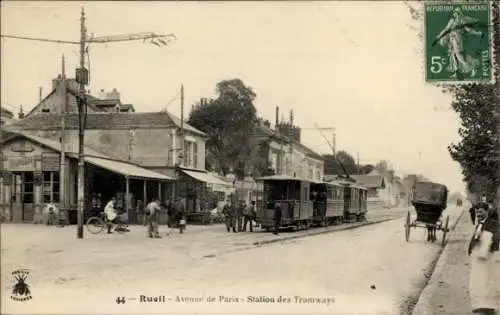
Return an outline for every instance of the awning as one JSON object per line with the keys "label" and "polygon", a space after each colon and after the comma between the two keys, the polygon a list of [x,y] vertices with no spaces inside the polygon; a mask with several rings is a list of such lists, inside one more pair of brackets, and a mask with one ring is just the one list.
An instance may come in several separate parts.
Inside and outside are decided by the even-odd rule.
{"label": "awning", "polygon": [[228,186],[232,187],[232,185],[217,178],[208,173],[183,170],[181,171],[185,173],[185,174],[195,179],[206,183],[209,184],[221,185]]}
{"label": "awning", "polygon": [[168,176],[128,163],[94,157],[85,157],[84,160],[88,163],[116,173],[120,174],[134,178],[149,179],[168,181],[173,181],[174,179]]}

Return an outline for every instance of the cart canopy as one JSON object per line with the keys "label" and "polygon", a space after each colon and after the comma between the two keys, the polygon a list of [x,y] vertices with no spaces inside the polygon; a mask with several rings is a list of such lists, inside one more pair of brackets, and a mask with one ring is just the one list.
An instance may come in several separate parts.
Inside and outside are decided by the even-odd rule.
{"label": "cart canopy", "polygon": [[448,192],[447,187],[441,184],[430,182],[417,182],[414,187],[413,196],[413,203],[420,203],[437,206],[446,207],[447,199]]}

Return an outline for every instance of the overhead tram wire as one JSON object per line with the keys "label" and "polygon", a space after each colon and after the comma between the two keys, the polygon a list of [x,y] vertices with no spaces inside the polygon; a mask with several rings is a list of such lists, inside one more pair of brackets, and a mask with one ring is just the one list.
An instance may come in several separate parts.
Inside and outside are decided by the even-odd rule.
{"label": "overhead tram wire", "polygon": [[316,124],[313,124],[320,133],[328,145],[329,145],[332,150],[334,159],[338,162],[341,167],[347,178],[348,179],[352,179],[352,178],[347,171],[343,164],[337,157],[337,156],[336,152],[333,152],[334,148],[333,146],[328,139],[324,134],[322,129]]}

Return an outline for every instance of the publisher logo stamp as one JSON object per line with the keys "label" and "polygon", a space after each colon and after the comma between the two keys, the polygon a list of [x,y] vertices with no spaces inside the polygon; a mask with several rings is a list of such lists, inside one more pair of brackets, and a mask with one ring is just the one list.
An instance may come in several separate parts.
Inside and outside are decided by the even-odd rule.
{"label": "publisher logo stamp", "polygon": [[493,83],[492,30],[492,6],[490,1],[480,1],[473,3],[443,3],[431,2],[425,3],[425,55],[426,81],[436,83],[464,83],[468,82],[485,83]]}
{"label": "publisher logo stamp", "polygon": [[29,278],[29,271],[25,269],[19,269],[12,272],[11,277],[13,284],[11,295],[11,299],[17,301],[22,302],[27,301],[32,299],[31,293],[30,286],[27,282]]}

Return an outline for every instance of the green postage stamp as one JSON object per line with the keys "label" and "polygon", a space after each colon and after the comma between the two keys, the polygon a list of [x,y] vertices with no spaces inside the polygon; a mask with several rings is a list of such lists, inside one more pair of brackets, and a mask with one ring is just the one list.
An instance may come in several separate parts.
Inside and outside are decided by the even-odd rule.
{"label": "green postage stamp", "polygon": [[493,32],[492,25],[492,5],[490,1],[476,2],[477,3],[431,2],[425,3],[425,45],[426,81],[433,83],[465,83],[469,82],[484,83],[490,83],[494,81],[493,65],[492,36]]}

